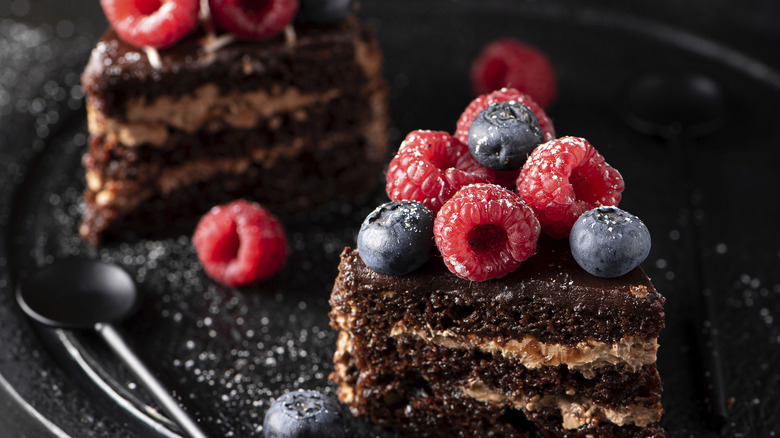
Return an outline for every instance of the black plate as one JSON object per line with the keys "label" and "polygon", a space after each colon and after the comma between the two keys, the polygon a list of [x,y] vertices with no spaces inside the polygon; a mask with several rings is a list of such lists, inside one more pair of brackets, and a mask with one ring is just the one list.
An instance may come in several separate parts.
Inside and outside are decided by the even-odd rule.
{"label": "black plate", "polygon": [[[779,35],[767,31],[779,16],[729,13],[728,2],[702,2],[662,9],[644,6],[636,13],[556,2],[375,2],[364,2],[359,14],[375,25],[386,56],[385,74],[391,86],[394,145],[412,128],[453,131],[456,119],[469,100],[467,68],[481,46],[496,37],[513,36],[539,46],[552,57],[560,77],[560,97],[550,112],[559,135],[585,136],[623,174],[627,186],[621,206],[644,219],[653,234],[653,250],[644,265],[659,291],[667,296],[667,328],[662,334],[658,365],[665,383],[663,424],[672,436],[712,436],[697,345],[699,292],[711,292],[722,368],[723,390],[729,410],[723,436],[771,436],[780,432],[773,416],[780,411],[777,367],[780,357],[780,279],[780,243],[775,223],[780,214],[778,165],[780,81],[776,51]],[[90,333],[43,329],[28,322],[12,301],[15,284],[33,269],[62,256],[82,255],[120,263],[133,274],[146,298],[140,312],[122,326],[144,357],[179,390],[214,436],[249,436],[261,429],[263,415],[271,400],[294,387],[334,391],[327,381],[336,334],[328,325],[328,298],[341,248],[352,243],[363,216],[385,198],[381,191],[365,204],[328,206],[298,217],[284,217],[293,254],[284,270],[276,278],[249,289],[220,287],[203,274],[187,236],[111,244],[95,250],[82,243],[76,234],[83,180],[80,158],[87,140],[78,75],[103,24],[97,5],[77,5],[67,13],[17,1],[10,7],[0,7],[0,208],[0,372],[3,401],[13,411],[0,424],[36,436],[175,436],[176,427],[155,411],[149,397]],[[681,165],[664,140],[635,132],[622,122],[615,107],[622,87],[646,71],[689,69],[708,75],[724,87],[730,99],[727,123],[717,132],[687,143],[686,165]],[[359,419],[348,419],[351,436],[392,436]]]}

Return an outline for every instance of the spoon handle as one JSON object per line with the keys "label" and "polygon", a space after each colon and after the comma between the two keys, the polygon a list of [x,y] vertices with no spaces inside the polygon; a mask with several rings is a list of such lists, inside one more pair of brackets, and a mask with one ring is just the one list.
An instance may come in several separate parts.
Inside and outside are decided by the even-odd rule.
{"label": "spoon handle", "polygon": [[151,393],[155,399],[176,424],[180,426],[185,435],[191,438],[206,438],[207,436],[172,396],[170,391],[155,377],[132,350],[119,332],[110,324],[96,324],[95,329],[103,338],[112,349]]}

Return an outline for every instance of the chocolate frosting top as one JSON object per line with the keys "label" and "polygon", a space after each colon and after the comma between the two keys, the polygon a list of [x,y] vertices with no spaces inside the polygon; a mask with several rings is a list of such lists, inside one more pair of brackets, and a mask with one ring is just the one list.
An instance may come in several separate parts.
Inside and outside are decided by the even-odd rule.
{"label": "chocolate frosting top", "polygon": [[[82,75],[82,84],[88,97],[94,97],[90,102],[108,114],[123,110],[125,101],[136,96],[152,97],[162,94],[174,96],[189,93],[203,83],[214,83],[226,89],[240,87],[271,89],[275,86],[284,88],[295,77],[296,87],[302,92],[315,92],[330,86],[338,66],[354,64],[354,43],[356,39],[373,41],[372,32],[351,15],[341,23],[330,26],[295,25],[295,42],[289,44],[282,34],[263,41],[237,39],[218,49],[209,51],[204,48],[206,33],[202,26],[169,48],[158,50],[161,62],[160,69],[153,68],[145,51],[120,39],[113,28],[109,28],[98,42]],[[322,73],[333,63],[334,74]],[[320,76],[309,75],[308,70],[316,71]],[[314,63],[320,64],[318,68],[311,68]],[[243,78],[239,82],[233,78]]]}
{"label": "chocolate frosting top", "polygon": [[[347,299],[357,303],[376,294],[388,296],[386,292],[393,291],[396,299],[405,300],[408,307],[419,301],[426,303],[426,323],[437,329],[445,329],[461,334],[474,333],[489,336],[532,334],[541,341],[570,343],[590,339],[606,342],[613,342],[625,336],[635,336],[645,339],[656,338],[664,326],[663,297],[655,289],[640,266],[622,277],[610,279],[592,276],[579,267],[571,256],[567,241],[558,241],[542,236],[536,254],[522,263],[518,269],[503,277],[482,282],[467,281],[449,272],[440,257],[436,257],[419,270],[404,276],[391,276],[380,274],[365,266],[356,250],[347,247],[342,254],[339,277],[332,298],[332,304],[342,305]],[[437,307],[451,315],[444,321],[431,317]],[[459,314],[469,325],[450,324]]]}

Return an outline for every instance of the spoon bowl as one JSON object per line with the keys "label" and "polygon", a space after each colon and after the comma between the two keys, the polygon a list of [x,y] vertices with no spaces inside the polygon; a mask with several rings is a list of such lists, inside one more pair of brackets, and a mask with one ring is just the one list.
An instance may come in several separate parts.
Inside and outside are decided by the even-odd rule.
{"label": "spoon bowl", "polygon": [[26,279],[17,290],[17,299],[24,312],[39,322],[49,326],[65,328],[90,328],[99,323],[109,323],[121,321],[131,315],[137,310],[140,301],[135,283],[127,272],[116,265],[83,259],[72,258],[59,261],[44,268]]}

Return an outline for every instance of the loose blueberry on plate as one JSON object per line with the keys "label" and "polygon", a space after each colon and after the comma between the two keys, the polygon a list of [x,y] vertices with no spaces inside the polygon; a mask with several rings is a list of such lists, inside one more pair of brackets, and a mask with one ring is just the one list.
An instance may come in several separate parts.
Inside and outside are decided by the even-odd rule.
{"label": "loose blueberry on plate", "polygon": [[367,216],[360,228],[357,240],[358,251],[363,262],[373,270],[386,275],[403,275],[413,271],[423,265],[431,256],[434,248],[433,229],[434,215],[432,211],[420,202],[405,200],[387,202],[380,206]]}
{"label": "loose blueberry on plate", "polygon": [[513,101],[496,103],[486,108],[478,115],[469,128],[468,143],[470,152],[479,163],[489,168],[503,171],[521,169],[527,157],[535,147],[544,141],[544,136],[536,116],[526,105]]}
{"label": "loose blueberry on plate", "polygon": [[338,23],[346,18],[352,10],[352,0],[300,0],[300,7],[296,19],[301,22],[320,25],[326,25]]}
{"label": "loose blueberry on plate", "polygon": [[340,407],[332,398],[313,390],[297,390],[283,395],[274,401],[266,413],[263,426],[265,438],[343,438],[345,434],[345,427]]}
{"label": "loose blueberry on plate", "polygon": [[613,206],[595,208],[582,214],[573,225],[569,238],[572,254],[577,263],[586,271],[595,276],[605,278],[612,278],[622,276],[637,267],[647,256],[651,247],[650,233],[644,223],[637,217]]}

